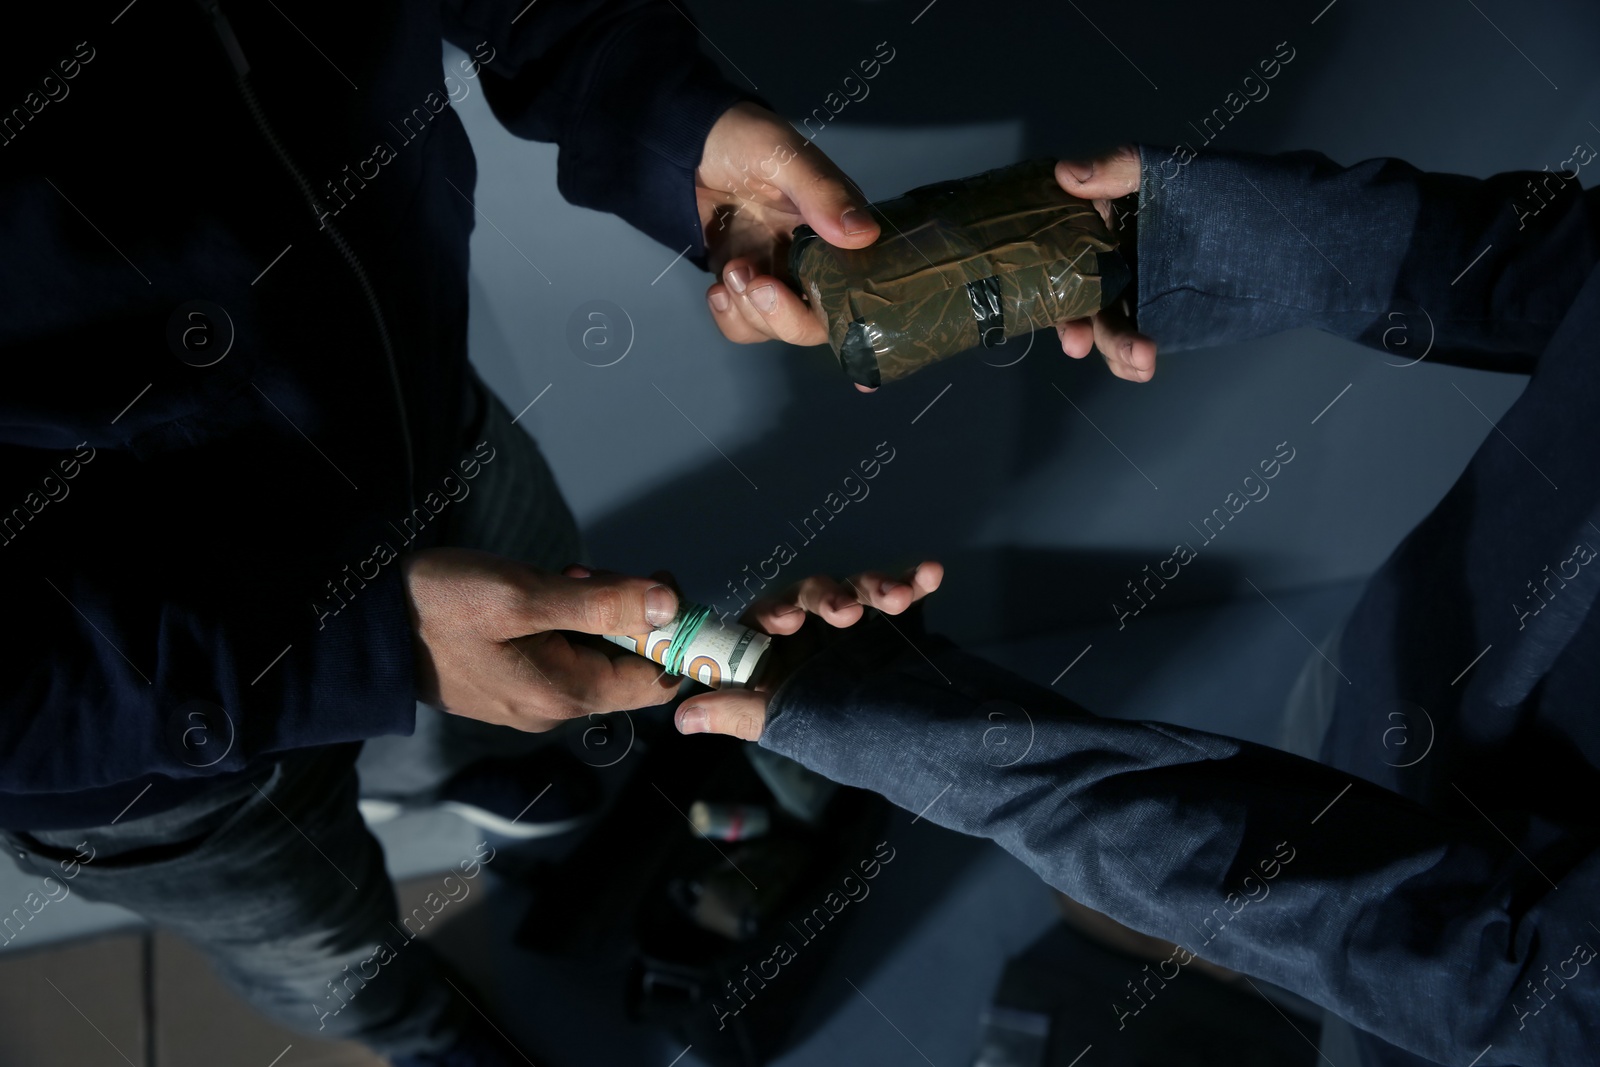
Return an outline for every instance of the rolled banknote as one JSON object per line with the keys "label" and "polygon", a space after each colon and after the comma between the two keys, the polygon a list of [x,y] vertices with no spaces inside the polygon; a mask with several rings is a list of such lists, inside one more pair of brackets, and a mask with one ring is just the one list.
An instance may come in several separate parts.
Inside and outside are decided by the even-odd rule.
{"label": "rolled banknote", "polygon": [[707,606],[685,603],[676,618],[665,626],[642,635],[604,635],[606,640],[658,662],[669,673],[688,676],[710,687],[747,687],[770,644],[769,636],[739,625],[724,623]]}

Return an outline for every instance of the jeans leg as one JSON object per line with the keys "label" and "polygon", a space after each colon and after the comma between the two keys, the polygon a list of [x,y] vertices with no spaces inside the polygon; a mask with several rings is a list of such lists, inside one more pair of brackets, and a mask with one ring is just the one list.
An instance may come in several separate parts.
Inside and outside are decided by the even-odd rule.
{"label": "jeans leg", "polygon": [[95,829],[6,834],[22,865],[94,900],[116,903],[190,940],[208,955],[223,978],[259,1011],[291,1029],[326,1038],[357,1040],[388,1056],[446,1048],[456,1036],[447,988],[439,981],[431,948],[417,943],[398,922],[396,900],[380,849],[358,815],[351,748],[343,746],[295,753],[256,780],[216,790],[168,812]]}

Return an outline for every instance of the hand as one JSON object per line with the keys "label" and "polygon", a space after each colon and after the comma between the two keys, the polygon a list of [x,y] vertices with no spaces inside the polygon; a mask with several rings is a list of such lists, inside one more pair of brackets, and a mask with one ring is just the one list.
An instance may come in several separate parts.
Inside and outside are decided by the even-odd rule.
{"label": "hand", "polygon": [[462,549],[436,548],[409,555],[402,563],[416,645],[418,698],[454,714],[540,733],[569,718],[656,705],[673,699],[679,682],[650,661],[598,640],[591,644],[558,631],[597,634],[642,633],[671,621],[678,609],[678,595],[659,581],[608,574],[582,578],[552,575],[500,556]]}
{"label": "hand", "polygon": [[840,583],[826,576],[809,577],[775,598],[756,601],[740,621],[777,637],[767,655],[773,660],[760,666],[760,681],[750,689],[726,689],[690,697],[675,715],[676,726],[684,734],[708,732],[735,736],[752,742],[759,739],[764,727],[769,696],[798,666],[817,652],[817,645],[804,640],[809,634],[798,634],[810,614],[839,629],[859,623],[869,606],[889,615],[900,614],[938,588],[944,575],[942,565],[932,561],[919,564],[902,578],[892,578],[879,572],[864,572]]}
{"label": "hand", "polygon": [[696,175],[696,195],[711,268],[722,279],[706,291],[712,317],[727,338],[741,344],[776,338],[797,345],[817,345],[827,341],[826,327],[789,284],[787,262],[792,230],[803,222],[834,246],[860,249],[878,238],[880,228],[847,178],[817,147],[803,140],[785,120],[753,103],[740,103],[723,114],[710,130]]}
{"label": "hand", "polygon": [[[1091,316],[1056,325],[1064,354],[1076,359],[1082,359],[1097,347],[1114,375],[1133,382],[1148,381],[1155,373],[1156,342],[1133,329],[1128,302],[1119,299],[1114,305]],[[1117,212],[1114,200],[1137,192],[1140,185],[1140,161],[1137,148],[1127,144],[1102,157],[1086,161],[1059,161],[1055,171],[1058,183],[1069,194],[1092,201],[1130,260],[1135,247],[1132,212]]]}

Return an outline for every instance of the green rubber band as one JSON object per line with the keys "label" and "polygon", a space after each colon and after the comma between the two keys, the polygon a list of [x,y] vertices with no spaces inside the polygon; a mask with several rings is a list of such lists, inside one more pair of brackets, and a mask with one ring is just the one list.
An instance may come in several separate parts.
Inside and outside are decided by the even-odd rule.
{"label": "green rubber band", "polygon": [[712,610],[709,606],[690,604],[684,608],[676,631],[662,657],[663,668],[668,672],[676,675],[682,673],[683,663],[688,647],[710,617]]}

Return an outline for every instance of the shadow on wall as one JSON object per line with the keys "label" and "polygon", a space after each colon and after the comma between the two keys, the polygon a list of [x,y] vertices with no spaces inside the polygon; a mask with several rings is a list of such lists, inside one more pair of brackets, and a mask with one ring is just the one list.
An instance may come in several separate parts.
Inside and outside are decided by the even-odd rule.
{"label": "shadow on wall", "polygon": [[[947,583],[929,607],[932,627],[958,640],[999,639],[1112,620],[1111,602],[1118,597],[1135,607],[1126,583],[1148,581],[1148,570],[1161,559],[1145,551],[978,545],[991,506],[1046,455],[1103,443],[1050,386],[1051,379],[1086,392],[1108,381],[1099,363],[1073,364],[1059,354],[1053,333],[1040,333],[1038,357],[1002,371],[984,365],[976,354],[961,356],[895,396],[880,395],[818,421],[839,387],[838,370],[793,358],[778,360],[788,380],[787,400],[762,438],[724,458],[717,455],[590,523],[585,535],[591,555],[621,569],[648,569],[673,559],[681,584],[719,610],[738,614],[749,601],[814,573],[849,574],[868,566],[893,572],[930,557],[947,563]],[[1238,564],[1214,551],[1183,568],[1182,578],[1158,590],[1162,609],[1226,598],[1240,585]],[[715,534],[705,529],[707,491],[736,495],[741,506],[718,508]],[[967,405],[975,393],[989,410],[975,413]],[[751,546],[742,557],[720,549],[729,545]]]}

